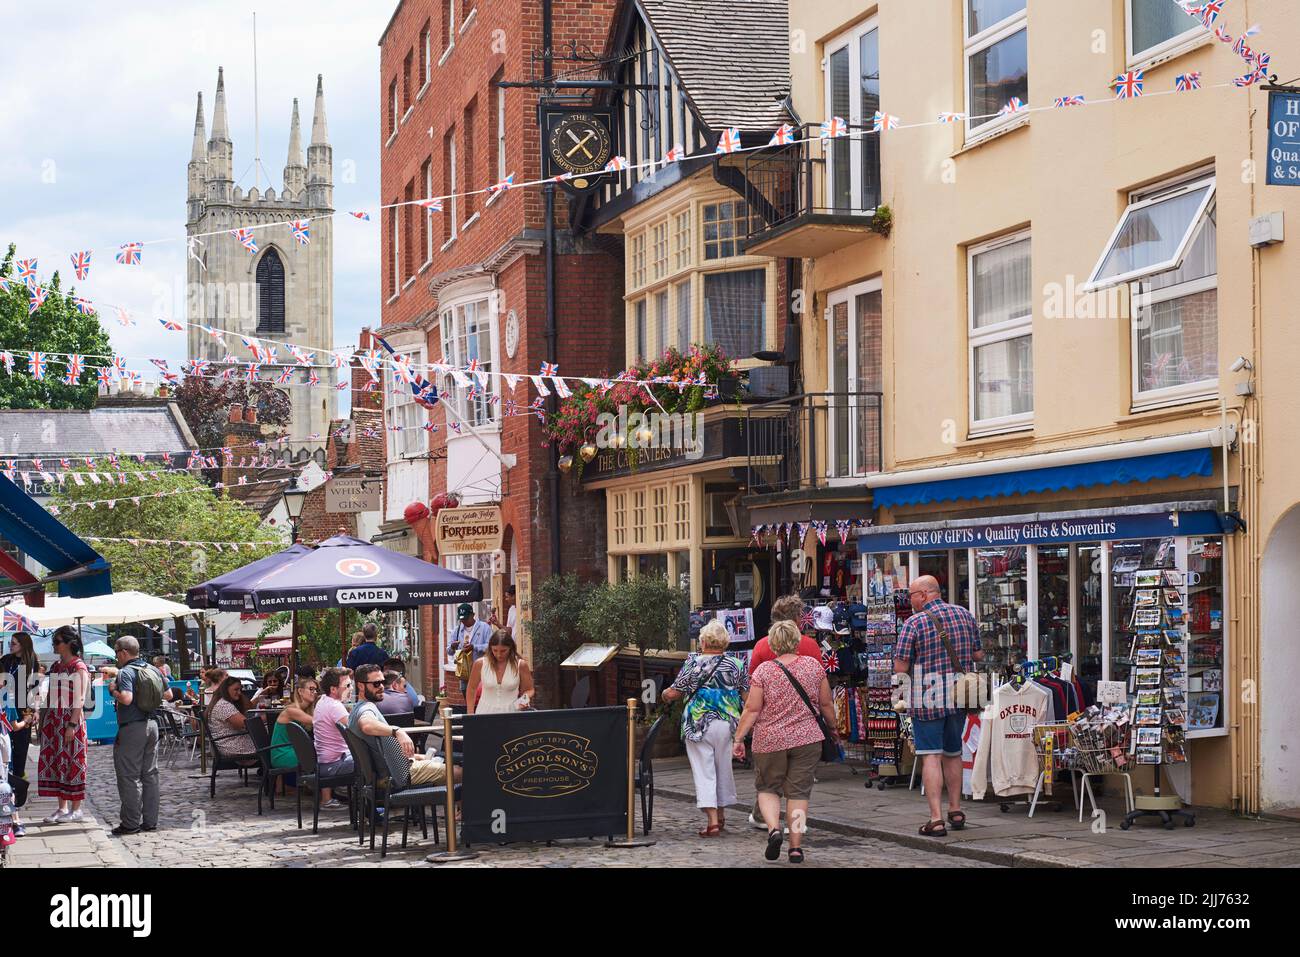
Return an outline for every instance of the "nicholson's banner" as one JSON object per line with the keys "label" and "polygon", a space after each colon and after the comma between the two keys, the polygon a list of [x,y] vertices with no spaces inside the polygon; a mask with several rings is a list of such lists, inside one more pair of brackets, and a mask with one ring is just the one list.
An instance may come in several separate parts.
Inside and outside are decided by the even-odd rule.
{"label": "nicholson's banner", "polygon": [[610,707],[466,716],[464,723],[464,760],[462,790],[462,839],[466,844],[556,840],[562,838],[619,836],[626,832],[627,782],[627,708]]}

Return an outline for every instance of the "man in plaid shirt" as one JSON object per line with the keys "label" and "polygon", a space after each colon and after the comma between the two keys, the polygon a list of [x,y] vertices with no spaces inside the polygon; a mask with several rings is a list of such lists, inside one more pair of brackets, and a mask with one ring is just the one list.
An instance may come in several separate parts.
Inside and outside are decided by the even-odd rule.
{"label": "man in plaid shirt", "polygon": [[941,792],[946,784],[950,807],[947,819],[955,829],[963,828],[967,817],[960,809],[962,774],[961,748],[964,714],[953,700],[953,686],[956,679],[953,663],[935,624],[940,623],[964,672],[983,659],[977,624],[969,609],[941,601],[938,580],[926,574],[912,581],[908,595],[914,614],[901,627],[895,647],[895,672],[912,675],[908,709],[913,718],[913,735],[917,758],[923,761],[922,772],[931,818],[919,831],[923,836],[946,836],[946,826],[940,814]]}

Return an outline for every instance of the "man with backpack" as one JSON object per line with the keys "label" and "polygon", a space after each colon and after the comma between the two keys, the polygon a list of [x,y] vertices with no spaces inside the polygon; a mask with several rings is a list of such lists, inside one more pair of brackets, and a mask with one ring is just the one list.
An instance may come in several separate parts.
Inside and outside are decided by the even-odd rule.
{"label": "man with backpack", "polygon": [[157,764],[158,726],[150,719],[170,694],[161,672],[141,657],[139,643],[135,637],[125,636],[116,640],[115,653],[119,667],[110,686],[116,709],[118,729],[114,750],[114,763],[121,806],[121,823],[111,832],[117,836],[124,836],[157,829],[159,810],[159,777]]}

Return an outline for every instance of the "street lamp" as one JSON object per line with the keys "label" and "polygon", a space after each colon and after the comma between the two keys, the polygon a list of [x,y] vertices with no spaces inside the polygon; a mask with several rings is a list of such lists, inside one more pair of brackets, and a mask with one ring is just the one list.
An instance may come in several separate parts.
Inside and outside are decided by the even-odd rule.
{"label": "street lamp", "polygon": [[308,492],[308,490],[295,486],[284,491],[283,496],[286,508],[291,525],[291,544],[296,543],[298,538],[299,525]]}

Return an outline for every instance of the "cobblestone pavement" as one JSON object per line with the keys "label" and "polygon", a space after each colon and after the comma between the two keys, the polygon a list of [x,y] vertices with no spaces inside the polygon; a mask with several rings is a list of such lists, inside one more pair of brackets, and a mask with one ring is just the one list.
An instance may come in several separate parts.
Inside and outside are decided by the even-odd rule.
{"label": "cobblestone pavement", "polygon": [[[249,867],[427,866],[425,856],[442,848],[413,830],[407,850],[400,849],[400,825],[394,828],[387,858],[358,846],[345,810],[322,812],[320,834],[311,834],[309,806],[304,831],[297,830],[294,797],[277,797],[277,808],[258,817],[255,787],[244,788],[232,771],[219,774],[216,799],[208,798],[208,780],[182,756],[173,767],[162,766],[160,829],[156,832],[106,840],[106,832],[117,823],[118,802],[110,746],[92,747],[88,810],[97,818],[99,830],[86,836],[72,826],[30,827],[27,850],[18,866],[103,866],[118,862],[127,866]],[[547,845],[475,846],[481,857],[473,861],[446,865],[458,867],[669,867],[764,866],[762,832],[749,829],[742,813],[732,811],[726,836],[705,840],[696,835],[703,818],[690,803],[661,797],[655,804],[654,847],[634,849],[606,849],[601,841],[564,841]],[[868,837],[845,835],[813,828],[805,838],[806,867],[827,866],[974,867],[993,866]],[[49,810],[34,803],[27,820],[37,820]]]}

